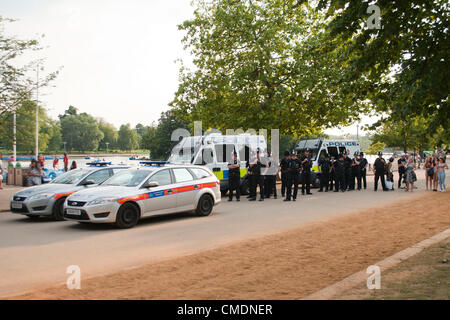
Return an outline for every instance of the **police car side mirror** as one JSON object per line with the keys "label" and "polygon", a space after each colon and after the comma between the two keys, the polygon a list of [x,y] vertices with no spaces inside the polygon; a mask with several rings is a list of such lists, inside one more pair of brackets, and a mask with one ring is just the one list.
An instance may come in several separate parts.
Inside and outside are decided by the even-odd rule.
{"label": "police car side mirror", "polygon": [[83,186],[94,185],[95,183],[95,182],[91,180],[87,180],[82,183]]}
{"label": "police car side mirror", "polygon": [[151,188],[159,186],[159,183],[155,181],[151,181],[146,183],[141,187],[146,188]]}

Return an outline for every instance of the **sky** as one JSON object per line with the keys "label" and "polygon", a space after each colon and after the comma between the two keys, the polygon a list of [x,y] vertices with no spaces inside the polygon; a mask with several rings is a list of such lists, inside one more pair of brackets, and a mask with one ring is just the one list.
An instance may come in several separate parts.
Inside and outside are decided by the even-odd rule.
{"label": "sky", "polygon": [[[96,117],[102,118],[118,127],[122,124],[129,123],[134,127],[138,122],[147,125],[158,120],[160,113],[169,109],[168,104],[173,98],[178,86],[178,75],[179,65],[175,60],[182,59],[189,67],[191,58],[181,42],[184,33],[178,30],[177,25],[192,17],[191,0],[15,0],[0,0],[0,16],[19,20],[6,26],[6,33],[21,38],[39,38],[44,49],[34,54],[33,58],[45,57],[44,72],[61,71],[52,86],[41,91],[39,99],[48,110],[51,117],[55,118],[71,105]],[[350,127],[330,129],[325,132],[329,134],[356,133],[356,124]],[[373,118],[363,117],[361,124],[374,122]]]}

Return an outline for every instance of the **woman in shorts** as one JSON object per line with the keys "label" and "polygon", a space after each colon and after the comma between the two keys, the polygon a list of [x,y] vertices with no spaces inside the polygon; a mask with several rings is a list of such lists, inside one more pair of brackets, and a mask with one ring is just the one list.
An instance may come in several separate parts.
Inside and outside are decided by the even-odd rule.
{"label": "woman in shorts", "polygon": [[445,162],[445,158],[443,157],[442,156],[439,160],[439,162],[437,168],[437,172],[440,190],[442,192],[446,192],[445,175],[445,170],[448,169],[448,165]]}
{"label": "woman in shorts", "polygon": [[405,177],[406,187],[405,192],[409,192],[407,191],[413,192],[414,188],[414,182],[417,181],[417,178],[414,170],[416,169],[416,166],[412,157],[410,157],[407,164]]}
{"label": "woman in shorts", "polygon": [[426,186],[426,190],[432,189],[433,179],[434,175],[434,171],[432,161],[432,157],[427,155],[424,166],[425,174]]}

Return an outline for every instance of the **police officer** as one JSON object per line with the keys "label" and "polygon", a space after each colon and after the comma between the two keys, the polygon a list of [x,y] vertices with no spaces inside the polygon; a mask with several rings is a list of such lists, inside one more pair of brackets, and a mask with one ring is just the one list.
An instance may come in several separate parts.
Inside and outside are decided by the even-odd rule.
{"label": "police officer", "polygon": [[333,169],[335,177],[335,191],[333,192],[340,192],[338,191],[344,192],[346,191],[345,184],[345,169],[344,154],[342,153],[338,155],[338,159],[334,162],[333,167]]}
{"label": "police officer", "polygon": [[267,166],[264,171],[264,184],[265,198],[270,198],[272,194],[274,195],[274,199],[277,199],[276,182],[276,177],[277,171],[275,167],[271,165],[273,165],[273,159],[272,155],[268,152],[266,152],[266,158]]}
{"label": "police officer", "polygon": [[378,185],[378,180],[381,179],[381,183],[382,185],[383,191],[388,191],[385,184],[385,180],[386,162],[384,158],[381,156],[383,155],[381,151],[379,151],[378,154],[378,158],[375,160],[373,169],[374,171],[375,176],[374,185],[374,191],[377,191]]}
{"label": "police officer", "polygon": [[237,160],[237,154],[235,151],[233,154],[233,158],[228,164],[229,186],[229,197],[228,201],[232,201],[233,195],[233,190],[236,190],[236,200],[240,202],[240,161]]}
{"label": "police officer", "polygon": [[[287,192],[286,199],[283,201],[291,201],[291,196],[293,201],[296,201],[298,191],[298,187],[300,176],[300,169],[301,165],[299,160],[297,159],[297,155],[295,151],[293,151],[289,163],[288,177]],[[292,186],[294,186],[294,191],[292,195],[292,192]]]}
{"label": "police officer", "polygon": [[260,193],[260,197],[259,201],[264,201],[264,177],[261,173],[261,169],[262,167],[266,167],[266,165],[262,164],[260,157],[260,151],[258,147],[256,154],[256,158],[251,162],[249,166],[251,170],[251,174],[253,179],[253,182],[251,186],[252,187],[250,201],[255,201],[256,199],[256,190],[258,184],[259,186]]}
{"label": "police officer", "polygon": [[281,188],[281,193],[282,197],[285,197],[288,181],[288,175],[289,167],[290,155],[289,151],[286,150],[284,153],[284,158],[280,161],[280,165],[279,170],[281,173],[281,179],[282,183]]}
{"label": "police officer", "polygon": [[329,180],[329,190],[333,191],[333,186],[335,179],[335,174],[334,170],[333,165],[336,160],[334,156],[332,156],[330,162],[331,167],[330,171]]}
{"label": "police officer", "polygon": [[362,188],[361,179],[361,172],[360,161],[358,152],[355,152],[352,161],[352,173],[351,186],[351,190],[355,190],[355,180],[356,178],[357,188],[360,192]]}
{"label": "police officer", "polygon": [[306,149],[304,154],[301,158],[300,160],[302,171],[301,175],[302,185],[302,190],[301,188],[302,195],[305,195],[305,190],[306,188],[306,193],[307,195],[311,195],[310,189],[311,179],[311,174],[312,162],[310,154],[309,149]]}
{"label": "police officer", "polygon": [[349,156],[348,158],[349,150],[347,150],[343,152],[344,160],[344,169],[345,167],[344,174],[344,189],[347,190],[352,190],[350,189],[351,179],[351,170],[352,160]]}
{"label": "police officer", "polygon": [[321,175],[319,192],[323,192],[324,187],[327,193],[329,188],[330,172],[332,164],[327,153],[325,153],[324,158],[320,160]]}
{"label": "police officer", "polygon": [[360,152],[360,156],[359,160],[360,162],[360,166],[361,178],[364,189],[368,188],[367,187],[367,179],[366,174],[367,176],[367,170],[368,162],[366,158],[364,157],[364,153],[362,152]]}

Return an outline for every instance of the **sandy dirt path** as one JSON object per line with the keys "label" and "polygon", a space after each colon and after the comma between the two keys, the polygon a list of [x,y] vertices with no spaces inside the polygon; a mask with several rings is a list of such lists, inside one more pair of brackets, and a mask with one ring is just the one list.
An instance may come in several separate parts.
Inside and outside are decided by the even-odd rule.
{"label": "sandy dirt path", "polygon": [[371,192],[372,184],[369,180],[369,190],[360,192],[334,193],[318,193],[314,191],[314,195],[302,197],[296,202],[287,203],[274,199],[254,203],[246,201],[219,204],[212,216],[203,218],[192,217],[184,215],[175,215],[145,220],[135,228],[128,230],[119,230],[106,225],[82,225],[71,222],[56,222],[45,220],[34,222],[25,217],[8,213],[0,214],[0,297],[26,291],[35,287],[55,283],[64,283],[67,277],[66,268],[70,265],[79,265],[84,278],[98,276],[204,250],[212,249],[235,242],[273,234],[281,231],[303,226],[308,223],[326,220],[330,218],[403,199],[409,199],[424,191],[408,193],[402,191],[388,192]]}
{"label": "sandy dirt path", "polygon": [[412,199],[399,201],[386,206],[332,218],[328,221],[316,222],[298,229],[256,239],[243,241],[235,244],[186,256],[146,265],[141,267],[85,280],[82,284],[81,290],[69,290],[63,285],[45,288],[13,298],[26,299],[299,299],[336,282],[428,237],[444,230],[450,226],[450,193],[431,193]]}

